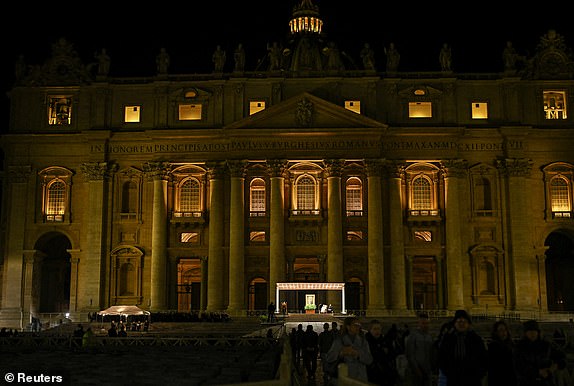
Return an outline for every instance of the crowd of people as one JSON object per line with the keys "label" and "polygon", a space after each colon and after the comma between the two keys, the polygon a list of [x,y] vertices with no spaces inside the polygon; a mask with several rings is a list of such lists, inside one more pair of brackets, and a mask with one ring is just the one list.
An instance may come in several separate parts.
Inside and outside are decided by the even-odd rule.
{"label": "crowd of people", "polygon": [[411,331],[406,324],[399,328],[396,324],[390,325],[385,333],[382,321],[374,319],[364,326],[358,317],[348,316],[339,330],[336,322],[324,323],[322,332],[316,332],[310,323],[305,330],[302,323],[292,330],[289,336],[295,368],[304,370],[310,383],[315,379],[320,358],[324,385],[336,385],[338,364],[347,363],[349,377],[376,385],[391,386],[491,386],[566,386],[572,384],[566,364],[566,354],[559,338],[565,338],[564,332],[558,329],[550,339],[542,335],[538,322],[532,319],[522,324],[522,336],[513,340],[509,326],[503,319],[493,322],[489,336],[483,338],[473,327],[471,316],[464,310],[458,310],[452,319],[442,325],[436,336],[430,333],[430,318],[422,312],[418,317],[416,327]]}

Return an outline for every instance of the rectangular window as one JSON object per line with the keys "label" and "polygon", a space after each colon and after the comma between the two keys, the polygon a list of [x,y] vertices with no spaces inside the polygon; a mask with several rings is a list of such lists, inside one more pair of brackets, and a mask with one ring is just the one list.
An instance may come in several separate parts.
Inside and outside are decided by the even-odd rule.
{"label": "rectangular window", "polygon": [[179,104],[179,120],[202,120],[202,104]]}
{"label": "rectangular window", "polygon": [[545,119],[567,119],[567,108],[566,91],[543,91],[543,98]]}
{"label": "rectangular window", "polygon": [[124,122],[127,123],[136,123],[140,122],[140,118],[141,106],[133,105],[131,106],[125,106],[124,118]]}
{"label": "rectangular window", "polygon": [[69,96],[55,96],[49,98],[48,105],[48,121],[49,125],[67,125],[71,124],[72,110],[72,98]]}
{"label": "rectangular window", "polygon": [[252,115],[265,109],[266,108],[266,104],[265,101],[250,101],[249,104],[249,115]]}
{"label": "rectangular window", "polygon": [[356,113],[360,114],[361,112],[361,106],[360,101],[354,100],[348,100],[350,101],[345,101],[345,105],[344,103],[345,108]]}
{"label": "rectangular window", "polygon": [[432,118],[432,102],[409,102],[408,107],[409,109],[408,113],[410,118]]}
{"label": "rectangular window", "polygon": [[472,118],[473,119],[487,119],[488,117],[488,104],[485,102],[474,102],[471,104]]}

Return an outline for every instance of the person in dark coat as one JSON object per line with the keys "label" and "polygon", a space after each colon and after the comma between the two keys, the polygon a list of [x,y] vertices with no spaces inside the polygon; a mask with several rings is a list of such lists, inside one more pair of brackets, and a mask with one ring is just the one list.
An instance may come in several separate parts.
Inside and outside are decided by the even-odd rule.
{"label": "person in dark coat", "polygon": [[486,346],[483,340],[471,327],[472,322],[469,314],[464,310],[457,310],[453,319],[454,327],[454,331],[444,336],[439,348],[439,366],[446,377],[448,386],[481,386],[483,378],[486,376],[488,360]]}
{"label": "person in dark coat", "polygon": [[364,335],[367,341],[373,358],[373,362],[367,366],[368,381],[376,385],[393,386],[396,384],[397,374],[394,364],[394,357],[391,357],[385,340],[382,333],[382,324],[377,320],[375,319],[370,322],[368,332]]}
{"label": "person in dark coat", "polygon": [[318,333],[314,331],[312,324],[309,324],[305,332],[304,332],[302,341],[303,359],[304,365],[307,372],[307,379],[315,379],[315,375],[317,367],[318,354],[319,348],[319,337]]}
{"label": "person in dark coat", "polygon": [[566,367],[565,355],[557,346],[542,338],[538,323],[534,320],[530,320],[523,323],[523,337],[516,344],[513,357],[514,367],[517,377],[517,386],[551,386],[554,384],[553,379],[553,374],[557,369]]}
{"label": "person in dark coat", "polygon": [[488,345],[488,386],[516,386],[516,376],[513,363],[513,353],[514,345],[507,323],[502,320],[498,320],[493,324],[491,332],[491,339]]}

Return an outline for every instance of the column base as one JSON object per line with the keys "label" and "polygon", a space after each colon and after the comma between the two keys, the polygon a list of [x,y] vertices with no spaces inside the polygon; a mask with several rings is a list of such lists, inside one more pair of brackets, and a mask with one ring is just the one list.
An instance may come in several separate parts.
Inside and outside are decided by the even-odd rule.
{"label": "column base", "polygon": [[29,313],[26,320],[24,320],[24,314],[22,308],[5,308],[0,311],[0,326],[5,327],[9,329],[11,328],[21,330],[27,326],[29,322]]}

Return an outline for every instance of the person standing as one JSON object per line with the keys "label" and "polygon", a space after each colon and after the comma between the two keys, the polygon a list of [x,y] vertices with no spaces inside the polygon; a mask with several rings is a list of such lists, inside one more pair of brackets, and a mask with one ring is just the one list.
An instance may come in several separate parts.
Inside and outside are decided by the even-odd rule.
{"label": "person standing", "polygon": [[422,313],[418,315],[417,328],[408,335],[405,342],[405,351],[409,366],[410,373],[412,380],[411,384],[414,386],[431,386],[433,368],[432,364],[433,354],[433,339],[429,331],[430,321],[427,314]]}
{"label": "person standing", "polygon": [[553,385],[553,375],[556,370],[565,367],[565,354],[550,342],[542,338],[540,329],[537,321],[530,320],[523,323],[523,337],[516,343],[513,358],[514,369],[516,373],[518,386],[549,386]]}
{"label": "person standing", "polygon": [[318,333],[313,330],[313,325],[309,324],[303,336],[302,348],[303,352],[303,360],[305,368],[307,372],[307,378],[310,380],[315,379],[315,375],[317,367],[317,361],[319,346],[319,337]]}
{"label": "person standing", "polygon": [[491,332],[491,339],[488,345],[488,386],[516,386],[516,376],[513,364],[513,354],[514,344],[512,340],[508,326],[504,320],[498,320],[493,324]]}
{"label": "person standing", "polygon": [[486,376],[487,368],[487,351],[483,340],[471,327],[472,322],[469,314],[464,310],[457,310],[453,319],[454,327],[454,331],[444,336],[440,345],[439,352],[439,367],[445,375],[448,386],[481,386],[483,378]]}
{"label": "person standing", "polygon": [[367,366],[368,381],[376,385],[393,386],[396,384],[397,378],[397,373],[394,360],[389,354],[389,350],[386,346],[386,342],[382,333],[382,324],[377,320],[375,319],[370,322],[368,331],[365,335],[373,360],[371,364]]}
{"label": "person standing", "polygon": [[268,305],[267,312],[268,310],[267,321],[270,323],[274,321],[275,305],[273,301]]}
{"label": "person standing", "polygon": [[[332,345],[336,332],[330,331],[330,325],[327,321],[323,325],[323,331],[319,335],[318,339],[319,351],[319,355],[321,360],[322,368],[326,362],[327,354]],[[328,384],[329,378],[327,371],[323,367],[323,376],[324,384]]]}
{"label": "person standing", "polygon": [[340,334],[334,340],[330,350],[327,354],[327,363],[337,366],[337,363],[342,362],[348,365],[348,376],[365,382],[368,382],[367,366],[371,364],[373,359],[369,347],[368,343],[361,329],[362,327],[357,317],[351,316],[345,318]]}

